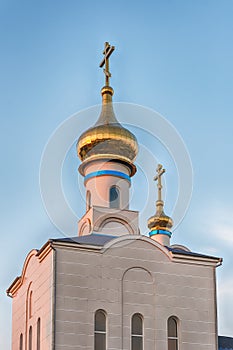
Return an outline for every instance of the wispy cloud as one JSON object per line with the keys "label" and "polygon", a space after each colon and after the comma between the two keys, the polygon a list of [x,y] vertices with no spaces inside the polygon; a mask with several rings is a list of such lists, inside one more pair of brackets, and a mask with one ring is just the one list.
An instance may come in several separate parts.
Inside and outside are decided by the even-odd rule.
{"label": "wispy cloud", "polygon": [[[233,209],[232,204],[214,201],[210,204],[209,202],[202,206],[202,218],[203,216],[203,211],[205,214],[201,224],[202,228],[208,233],[208,237],[214,238],[216,248],[220,242],[222,246],[223,245],[233,245]],[[211,240],[211,244],[213,245],[213,240]]]}

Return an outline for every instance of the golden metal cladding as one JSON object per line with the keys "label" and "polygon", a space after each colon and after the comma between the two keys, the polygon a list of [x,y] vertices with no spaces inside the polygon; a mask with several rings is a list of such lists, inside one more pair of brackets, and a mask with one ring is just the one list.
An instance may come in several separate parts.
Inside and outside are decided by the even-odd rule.
{"label": "golden metal cladding", "polygon": [[156,214],[150,218],[148,220],[148,228],[151,230],[163,230],[170,231],[173,225],[173,220],[162,211],[163,212],[160,212],[156,211]]}
{"label": "golden metal cladding", "polygon": [[133,161],[137,154],[137,145],[135,137],[126,129],[117,125],[101,125],[92,128],[86,131],[80,138],[78,144],[78,155],[83,162],[87,157],[105,155],[110,154],[123,157],[126,160]]}
{"label": "golden metal cladding", "polygon": [[137,156],[138,150],[138,146],[136,138],[132,133],[121,125],[116,118],[113,110],[112,101],[113,89],[109,86],[104,86],[101,91],[102,95],[102,108],[101,113],[95,125],[83,133],[80,137],[77,144],[77,153],[82,162],[89,160],[108,158],[121,160],[131,165]]}

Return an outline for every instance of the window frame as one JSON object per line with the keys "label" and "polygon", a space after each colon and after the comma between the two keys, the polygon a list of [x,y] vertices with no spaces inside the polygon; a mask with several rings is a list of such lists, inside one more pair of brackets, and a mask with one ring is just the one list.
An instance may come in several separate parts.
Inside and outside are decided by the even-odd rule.
{"label": "window frame", "polygon": [[[142,348],[141,350],[145,349],[144,348],[144,319],[142,314],[140,313],[134,313],[131,317],[131,335],[130,333],[131,344],[130,349],[133,350],[134,350],[133,347],[133,338],[138,338],[142,339]],[[133,320],[135,316],[139,316],[139,317],[141,320],[141,334],[134,334],[133,331]]]}
{"label": "window frame", "polygon": [[[99,309],[95,311],[94,318],[94,350],[107,350],[107,315],[106,311],[102,309]],[[102,313],[104,315],[105,319],[105,330],[103,331],[96,330],[96,317],[98,313]],[[105,336],[105,347],[100,349],[97,348],[96,340],[96,336],[99,334],[104,334]]]}
{"label": "window frame", "polygon": [[[121,199],[120,188],[116,185],[112,185],[109,189],[109,204],[110,208],[115,209],[120,209],[121,205]],[[117,198],[113,200],[111,200],[111,190],[115,189],[113,190],[115,190],[117,194]]]}
{"label": "window frame", "polygon": [[[178,350],[180,349],[179,344],[179,320],[176,316],[172,315],[174,316],[170,316],[167,321],[167,338],[168,350],[169,350],[169,340],[176,340],[176,349],[174,350]],[[169,321],[171,320],[175,321],[176,327],[176,336],[170,336],[169,333]]]}

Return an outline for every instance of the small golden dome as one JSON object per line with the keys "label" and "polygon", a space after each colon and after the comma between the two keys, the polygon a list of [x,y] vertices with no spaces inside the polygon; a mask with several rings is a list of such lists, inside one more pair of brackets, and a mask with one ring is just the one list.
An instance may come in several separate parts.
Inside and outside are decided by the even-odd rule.
{"label": "small golden dome", "polygon": [[[116,118],[113,110],[112,101],[113,89],[109,86],[104,86],[101,91],[102,97],[102,111],[95,125],[84,132],[79,138],[77,144],[77,153],[80,159],[83,163],[82,165],[92,160],[107,158],[105,159],[112,159],[125,162],[130,167],[132,176],[136,172],[136,168],[133,164],[138,152],[138,146],[136,138],[132,133],[121,125]],[[81,165],[80,173],[83,173]]]}
{"label": "small golden dome", "polygon": [[168,216],[164,213],[163,208],[163,203],[164,202],[160,201],[162,203],[157,203],[159,202],[158,200],[156,204],[157,208],[155,215],[149,218],[148,221],[148,227],[151,231],[160,230],[170,231],[173,225],[173,220]]}

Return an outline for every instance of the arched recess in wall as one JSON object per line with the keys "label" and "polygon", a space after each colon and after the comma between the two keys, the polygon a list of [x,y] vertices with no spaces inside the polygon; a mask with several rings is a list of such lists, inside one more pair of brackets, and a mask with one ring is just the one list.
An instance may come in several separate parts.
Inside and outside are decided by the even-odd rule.
{"label": "arched recess in wall", "polygon": [[95,228],[96,230],[107,229],[111,227],[111,225],[121,226],[122,231],[123,235],[125,233],[130,234],[134,234],[136,230],[134,227],[132,227],[131,223],[127,222],[128,221],[123,218],[119,217],[120,215],[121,214],[117,213],[118,217],[110,216],[109,215],[109,214],[103,216],[97,220],[95,224]]}
{"label": "arched recess in wall", "polygon": [[91,231],[91,223],[90,219],[86,218],[82,223],[82,224],[79,231],[79,235],[81,236],[89,234]]}
{"label": "arched recess in wall", "polygon": [[32,316],[33,310],[33,297],[32,282],[30,282],[27,289],[26,298],[25,303],[26,303],[25,326],[25,346],[26,348],[28,343],[29,345],[29,325],[29,321]]}
{"label": "arched recess in wall", "polygon": [[26,299],[26,314],[27,320],[31,318],[32,317],[33,309],[33,297],[32,282],[30,282],[27,290]]}
{"label": "arched recess in wall", "polygon": [[114,185],[115,186],[110,187],[109,192],[109,202],[110,208],[116,208],[116,209],[120,208],[120,191],[118,187]]}
{"label": "arched recess in wall", "polygon": [[91,192],[88,190],[86,193],[86,211],[88,211],[91,207],[92,203],[91,205]]}
{"label": "arched recess in wall", "polygon": [[32,317],[33,309],[33,292],[34,291],[30,290],[28,304],[28,315],[30,319]]}
{"label": "arched recess in wall", "polygon": [[[134,266],[126,270],[122,278],[122,342],[123,340],[122,348],[126,349],[132,349],[131,345],[132,345],[131,321],[133,314],[140,314],[143,320],[143,327],[147,336],[144,340],[145,345],[145,349],[149,348],[151,343],[147,344],[147,339],[155,341],[155,336],[154,332],[155,326],[155,320],[154,309],[150,306],[155,304],[155,285],[152,274],[148,270],[143,267]],[[130,250],[130,244],[127,249]]]}

